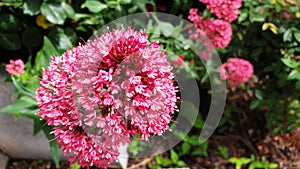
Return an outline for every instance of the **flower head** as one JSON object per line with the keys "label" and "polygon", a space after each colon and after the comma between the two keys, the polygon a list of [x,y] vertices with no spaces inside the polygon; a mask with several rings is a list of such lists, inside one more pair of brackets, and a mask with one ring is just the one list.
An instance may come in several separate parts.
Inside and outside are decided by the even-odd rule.
{"label": "flower head", "polygon": [[227,62],[223,64],[218,68],[220,75],[223,80],[228,80],[231,85],[239,85],[240,83],[248,81],[253,72],[253,68],[252,64],[248,61],[243,59],[237,58],[232,58],[227,61]]}
{"label": "flower head", "polygon": [[[217,48],[226,48],[229,44],[231,40],[232,33],[232,29],[230,23],[223,20],[217,19],[219,20],[204,19],[196,13],[199,11],[193,7],[191,10],[190,8],[190,14],[188,18],[191,20],[198,29],[196,32],[190,32],[190,38],[193,39],[200,38],[200,39],[204,37],[204,34],[210,40],[212,45]],[[202,41],[203,45],[207,44],[205,37]],[[211,50],[207,51],[211,53]]]}
{"label": "flower head", "polygon": [[201,0],[199,1],[207,5],[207,8],[220,19],[224,19],[226,21],[230,22],[235,21],[238,17],[238,10],[242,5],[242,0]]}
{"label": "flower head", "polygon": [[55,126],[54,134],[64,153],[72,152],[70,159],[71,163],[77,162],[82,166],[89,166],[94,165],[98,167],[105,167],[117,158],[119,154],[118,149],[121,144],[130,143],[129,136],[140,135],[140,139],[146,140],[153,135],[160,135],[165,131],[169,129],[168,125],[171,121],[171,117],[176,108],[176,90],[173,82],[173,78],[172,68],[169,64],[164,53],[158,47],[156,43],[149,42],[147,36],[142,32],[138,32],[131,29],[126,30],[122,29],[104,33],[102,36],[89,41],[85,44],[68,51],[59,57],[53,58],[48,69],[44,73],[41,83],[41,87],[37,91],[37,100],[40,108],[39,115],[47,121],[49,125]]}
{"label": "flower head", "polygon": [[10,60],[10,63],[6,65],[6,70],[9,74],[14,75],[19,75],[25,73],[24,68],[24,64],[22,60],[20,59],[16,60]]}

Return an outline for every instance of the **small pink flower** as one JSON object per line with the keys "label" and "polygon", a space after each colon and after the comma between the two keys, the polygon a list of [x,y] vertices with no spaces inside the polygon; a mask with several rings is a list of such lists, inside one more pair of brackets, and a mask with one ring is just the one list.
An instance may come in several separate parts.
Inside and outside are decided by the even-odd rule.
{"label": "small pink flower", "polygon": [[228,80],[231,85],[239,85],[240,83],[247,82],[252,74],[253,74],[253,68],[252,64],[248,61],[243,59],[237,58],[231,58],[225,63],[221,65],[218,69],[219,72],[222,80]]}
{"label": "small pink flower", "polygon": [[181,67],[183,65],[184,61],[184,57],[182,55],[178,55],[178,56],[177,60],[173,61],[172,63],[176,66]]}
{"label": "small pink flower", "polygon": [[14,61],[12,60],[10,60],[10,64],[7,64],[6,66],[6,70],[9,74],[13,75],[17,75],[19,76],[21,74],[25,73],[24,68],[24,64],[22,60],[20,59]]}

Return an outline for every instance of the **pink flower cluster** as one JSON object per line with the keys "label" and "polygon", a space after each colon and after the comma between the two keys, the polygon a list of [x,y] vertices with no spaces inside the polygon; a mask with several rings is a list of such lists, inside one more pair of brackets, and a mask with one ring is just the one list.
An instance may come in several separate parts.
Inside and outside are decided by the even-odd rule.
{"label": "pink flower cluster", "polygon": [[150,136],[163,134],[169,127],[173,113],[177,110],[176,103],[178,99],[176,95],[177,90],[174,84],[172,69],[168,62],[164,53],[158,47],[156,43],[149,42],[146,35],[142,32],[138,32],[131,29],[126,30],[123,29],[107,32],[101,36],[89,41],[85,44],[68,51],[61,56],[52,59],[49,67],[45,71],[42,77],[41,86],[37,91],[37,100],[40,108],[39,115],[51,125],[55,127],[53,132],[64,153],[67,154],[71,152],[70,157],[70,163],[78,162],[82,166],[86,166],[107,167],[110,163],[116,159],[119,154],[119,146],[130,142],[130,136],[140,135],[140,139],[147,140]]}
{"label": "pink flower cluster", "polygon": [[222,80],[228,80],[231,85],[239,85],[240,83],[248,81],[253,72],[253,68],[252,64],[248,61],[243,59],[237,58],[230,58],[227,62],[221,65],[218,69],[219,72]]}
{"label": "pink flower cluster", "polygon": [[198,28],[196,32],[191,32],[190,37],[192,39],[200,38],[206,50],[202,51],[200,51],[204,57],[202,58],[206,60],[211,57],[210,53],[211,53],[213,49],[205,38],[206,37],[208,38],[213,46],[217,48],[226,48],[229,44],[231,40],[232,32],[231,24],[223,20],[218,20],[204,19],[198,15],[198,9],[194,8],[191,8],[190,11],[189,20],[191,20],[197,28]]}
{"label": "pink flower cluster", "polygon": [[20,75],[24,73],[25,73],[24,68],[24,64],[22,60],[20,59],[16,60],[10,60],[10,63],[6,65],[6,71],[11,75]]}
{"label": "pink flower cluster", "polygon": [[204,3],[210,11],[214,14],[219,18],[229,22],[235,21],[238,17],[238,10],[242,5],[242,0],[200,0],[200,2]]}

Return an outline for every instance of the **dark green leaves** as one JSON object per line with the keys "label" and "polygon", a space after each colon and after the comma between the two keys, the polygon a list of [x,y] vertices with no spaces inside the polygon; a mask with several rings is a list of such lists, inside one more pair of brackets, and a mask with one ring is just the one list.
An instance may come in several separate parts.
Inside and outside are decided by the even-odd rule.
{"label": "dark green leaves", "polygon": [[52,134],[49,133],[54,130],[52,126],[45,126],[42,128],[44,133],[48,140],[50,140],[49,145],[50,143],[50,148],[53,159],[56,166],[57,167],[59,167],[60,155],[61,149],[60,151],[59,145],[55,139],[55,136]]}
{"label": "dark green leaves", "polygon": [[4,33],[0,32],[0,47],[2,47],[8,50],[17,50],[21,48],[21,42],[17,34],[15,33]]}
{"label": "dark green leaves", "polygon": [[15,103],[7,106],[1,109],[0,110],[1,113],[8,113],[16,115],[21,115],[29,118],[33,118],[35,117],[37,112],[38,112],[37,105],[33,105],[31,102],[33,101],[29,97],[23,96],[22,97],[18,99]]}
{"label": "dark green leaves", "polygon": [[16,32],[21,30],[21,25],[18,19],[12,15],[10,14],[3,14],[1,15],[0,16],[0,30],[6,31],[9,32]]}
{"label": "dark green leaves", "polygon": [[20,93],[26,96],[28,96],[34,99],[35,99],[35,91],[31,89],[27,88],[22,84],[14,77],[12,77],[12,80],[14,85],[18,91]]}
{"label": "dark green leaves", "polygon": [[35,61],[34,69],[39,70],[41,70],[42,67],[47,68],[49,64],[51,59],[51,56],[58,56],[59,54],[55,47],[54,46],[49,39],[45,36],[44,37],[44,42],[43,47],[37,54]]}
{"label": "dark green leaves", "polygon": [[39,45],[40,43],[41,45],[42,39],[42,35],[40,30],[35,26],[30,26],[32,27],[28,27],[23,31],[22,36],[22,40],[23,44],[24,44],[29,47],[35,47]]}
{"label": "dark green leaves", "polygon": [[34,15],[38,15],[36,14],[40,13],[40,7],[42,3],[42,0],[26,0],[23,5],[23,10],[24,14],[27,14],[32,16]]}
{"label": "dark green leaves", "polygon": [[179,158],[178,154],[172,149],[170,151],[170,156],[173,163],[176,164],[178,162]]}
{"label": "dark green leaves", "polygon": [[298,30],[294,32],[294,36],[297,41],[300,42],[300,30]]}
{"label": "dark green leaves", "polygon": [[289,29],[288,30],[287,29],[283,35],[283,41],[285,42],[289,41],[289,43],[292,39],[292,31],[293,30]]}
{"label": "dark green leaves", "polygon": [[72,46],[72,42],[71,42],[69,37],[65,34],[64,30],[59,28],[55,28],[57,29],[53,29],[49,34],[49,38],[59,53],[60,54],[66,51],[66,50],[71,48]]}
{"label": "dark green leaves", "polygon": [[282,58],[281,60],[284,64],[290,68],[297,68],[299,64],[296,62],[295,62],[288,58]]}
{"label": "dark green leaves", "polygon": [[47,20],[53,23],[61,25],[64,24],[65,21],[67,17],[69,18],[73,18],[75,15],[75,13],[72,7],[66,3],[64,2],[59,3],[55,2],[44,2],[41,6],[41,11],[45,16]]}
{"label": "dark green leaves", "polygon": [[81,5],[81,8],[86,8],[84,7],[88,8],[89,11],[93,13],[97,13],[103,10],[104,9],[108,8],[108,6],[107,5],[95,0],[86,0],[86,2]]}

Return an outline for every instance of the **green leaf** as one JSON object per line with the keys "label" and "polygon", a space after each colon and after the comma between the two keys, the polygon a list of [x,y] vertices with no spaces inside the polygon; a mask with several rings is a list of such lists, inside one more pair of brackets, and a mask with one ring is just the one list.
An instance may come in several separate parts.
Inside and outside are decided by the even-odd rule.
{"label": "green leaf", "polygon": [[178,167],[186,167],[187,165],[184,161],[180,160],[179,160],[176,165]]}
{"label": "green leaf", "polygon": [[162,156],[158,155],[155,157],[157,164],[162,165],[164,162],[164,158]]}
{"label": "green leaf", "polygon": [[243,12],[239,14],[238,21],[238,23],[240,23],[247,19],[248,15],[248,10],[244,11]]}
{"label": "green leaf", "polygon": [[66,3],[64,2],[59,3],[55,2],[44,2],[41,6],[41,12],[45,15],[46,19],[52,23],[63,25],[67,17],[72,18],[75,16],[75,13],[72,7]]}
{"label": "green leaf", "polygon": [[93,13],[97,13],[109,7],[107,5],[95,0],[86,0],[85,3],[84,2],[81,6],[81,8],[86,8],[84,7],[88,8],[89,11]]}
{"label": "green leaf", "polygon": [[172,149],[170,151],[170,156],[173,163],[176,164],[178,162],[179,158],[178,154]]}
{"label": "green leaf", "polygon": [[121,0],[120,3],[123,4],[130,4],[132,0]]}
{"label": "green leaf", "polygon": [[55,136],[53,134],[49,134],[53,131],[53,127],[47,125],[42,128],[44,133],[46,137],[50,142],[49,141],[51,153],[55,164],[58,169],[59,165],[60,157],[60,151],[61,153],[59,146],[59,145],[55,139]]}
{"label": "green leaf", "polygon": [[14,77],[12,77],[12,81],[17,90],[21,93],[34,99],[35,99],[35,91],[26,87],[22,84]]}
{"label": "green leaf", "polygon": [[249,20],[250,18],[250,22],[264,22],[265,20],[264,15],[262,14],[253,14],[255,13],[251,14]]}
{"label": "green leaf", "polygon": [[253,100],[250,105],[250,109],[252,110],[258,107],[261,102],[260,100]]}
{"label": "green leaf", "polygon": [[294,34],[295,39],[299,42],[300,42],[300,31],[298,30],[299,31],[295,31]]}
{"label": "green leaf", "polygon": [[57,168],[59,167],[60,157],[60,153],[61,151],[59,145],[56,141],[50,141],[50,148],[53,159],[54,162]]}
{"label": "green leaf", "polygon": [[278,164],[276,163],[270,163],[268,167],[271,169],[279,167],[278,166]]}
{"label": "green leaf", "polygon": [[181,151],[182,155],[188,154],[190,150],[191,146],[189,143],[185,142],[183,142],[181,146]]}
{"label": "green leaf", "polygon": [[40,117],[36,118],[34,118],[34,122],[33,135],[36,135],[42,130],[43,126],[43,122],[44,122],[46,121],[42,121],[41,122]]}
{"label": "green leaf", "polygon": [[289,41],[289,43],[292,39],[292,31],[293,30],[289,29],[288,30],[287,29],[283,35],[283,41],[285,42]]}
{"label": "green leaf", "polygon": [[295,68],[294,69],[298,67],[299,63],[295,62],[288,58],[281,58],[281,61],[287,66],[291,68]]}
{"label": "green leaf", "polygon": [[17,32],[21,30],[22,28],[20,23],[18,19],[12,15],[11,14],[7,14],[3,13],[5,14],[0,15],[0,30],[6,31],[9,32]]}
{"label": "green leaf", "polygon": [[203,127],[205,123],[199,116],[194,123],[194,127],[199,129],[203,128]]}
{"label": "green leaf", "polygon": [[300,89],[300,80],[298,80],[296,84],[295,89],[298,90]]}
{"label": "green leaf", "polygon": [[29,97],[22,96],[24,97],[19,98],[16,102],[1,109],[0,110],[1,113],[7,113],[14,114],[16,116],[24,116],[30,118],[35,118],[38,111],[38,107],[30,102],[28,102]]}
{"label": "green leaf", "polygon": [[75,44],[78,40],[78,37],[76,33],[70,28],[66,28],[65,30],[64,28],[64,32],[68,39],[70,40],[71,44]]}
{"label": "green leaf", "polygon": [[198,147],[192,151],[191,155],[194,156],[198,155],[202,156],[207,157],[208,155],[206,151],[206,149],[205,151],[202,147]]}
{"label": "green leaf", "polygon": [[49,64],[51,59],[50,56],[58,56],[59,54],[55,47],[54,46],[49,39],[45,36],[44,37],[44,42],[43,47],[37,54],[35,61],[34,69],[39,70],[41,70],[42,67],[47,68]]}
{"label": "green leaf", "polygon": [[206,141],[204,142],[197,147],[197,148],[192,151],[191,155],[201,155],[207,157],[208,156],[207,151],[208,145],[208,141]]}
{"label": "green leaf", "polygon": [[48,36],[52,43],[59,52],[60,53],[62,53],[66,51],[66,50],[71,48],[72,46],[72,44],[69,37],[65,34],[63,29],[58,28],[51,30],[51,31],[48,35]]}
{"label": "green leaf", "polygon": [[24,14],[27,14],[32,16],[34,15],[38,15],[36,14],[40,13],[40,7],[42,3],[42,0],[26,0],[23,5],[23,10]]}
{"label": "green leaf", "polygon": [[218,146],[219,153],[220,153],[223,158],[228,158],[228,148],[225,146]]}
{"label": "green leaf", "polygon": [[73,6],[71,6],[65,2],[62,2],[61,5],[65,13],[68,18],[74,19],[75,15],[75,12],[73,8],[71,7]]}
{"label": "green leaf", "polygon": [[289,80],[300,79],[300,72],[296,70],[292,70],[289,74],[287,78]]}
{"label": "green leaf", "polygon": [[1,47],[8,50],[19,50],[21,47],[21,43],[20,39],[18,35],[14,33],[6,33],[0,32],[0,47]]}
{"label": "green leaf", "polygon": [[32,27],[28,27],[23,31],[22,36],[22,40],[23,44],[24,44],[29,47],[35,47],[41,44],[42,40],[42,35],[40,29],[39,29],[35,26],[30,26]]}
{"label": "green leaf", "polygon": [[251,57],[258,57],[262,54],[263,50],[263,48],[261,47],[257,48],[255,48],[251,53]]}
{"label": "green leaf", "polygon": [[167,37],[169,37],[171,35],[174,28],[173,25],[167,22],[163,22],[159,21],[158,24],[158,28],[163,35]]}
{"label": "green leaf", "polygon": [[12,6],[17,7],[21,6],[23,2],[21,1],[23,0],[3,0],[5,6]]}
{"label": "green leaf", "polygon": [[19,112],[32,106],[33,105],[28,104],[26,101],[22,100],[18,99],[20,100],[17,100],[16,102],[1,109],[0,110],[1,113],[19,113]]}
{"label": "green leaf", "polygon": [[70,169],[81,169],[81,166],[79,164],[75,163],[76,164],[72,164],[70,167]]}
{"label": "green leaf", "polygon": [[263,93],[259,90],[255,90],[255,95],[258,100],[263,100]]}
{"label": "green leaf", "polygon": [[199,136],[198,135],[194,135],[190,136],[187,135],[184,139],[184,141],[185,141],[194,146],[199,144]]}

